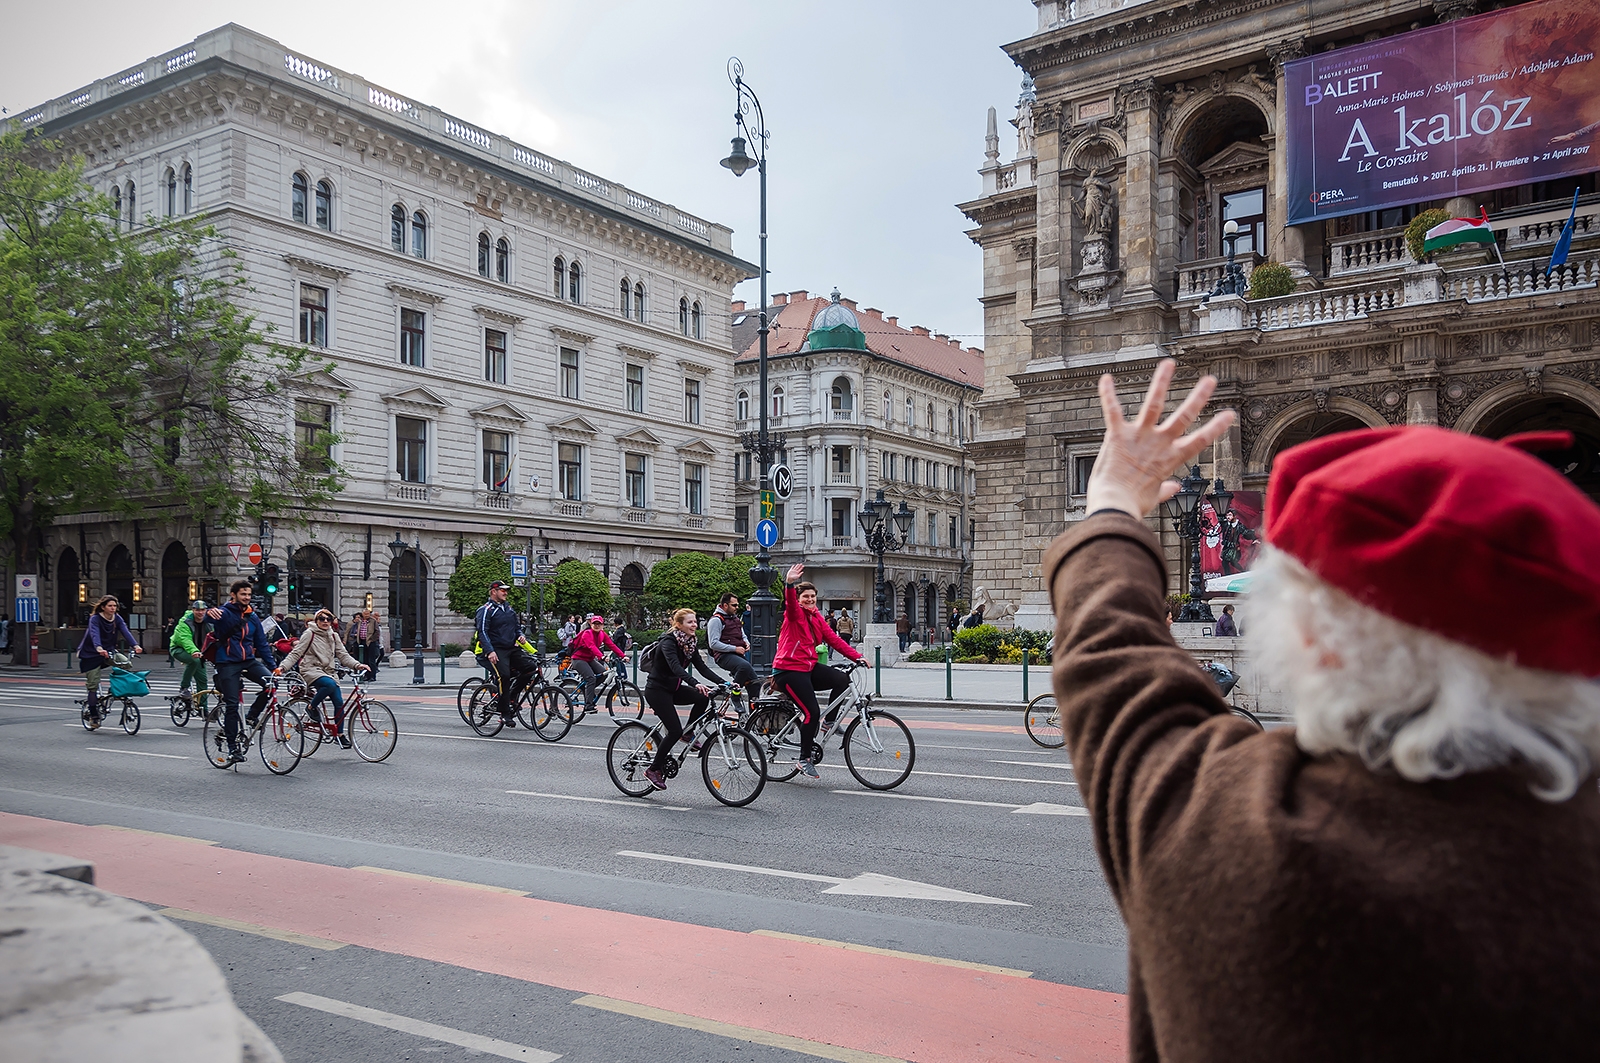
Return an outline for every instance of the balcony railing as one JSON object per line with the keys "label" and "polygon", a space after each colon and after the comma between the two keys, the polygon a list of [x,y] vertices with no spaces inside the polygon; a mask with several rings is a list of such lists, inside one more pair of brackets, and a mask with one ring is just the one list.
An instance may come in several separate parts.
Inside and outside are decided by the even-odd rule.
{"label": "balcony railing", "polygon": [[710,527],[710,519],[703,516],[685,516],[683,519],[683,525],[688,528],[695,529],[704,529]]}
{"label": "balcony railing", "polygon": [[400,484],[391,484],[389,490],[390,497],[398,500],[420,502],[429,502],[431,493],[430,485],[402,483]]}
{"label": "balcony railing", "polygon": [[854,419],[854,411],[850,409],[837,410],[831,410],[832,420],[835,422],[852,422]]}
{"label": "balcony railing", "polygon": [[587,507],[583,502],[557,501],[552,504],[552,509],[555,514],[561,516],[581,518],[585,516]]}
{"label": "balcony railing", "polygon": [[[1227,257],[1223,256],[1191,262],[1180,263],[1177,268],[1175,297],[1177,301],[1197,300],[1209,294],[1217,288],[1226,271]],[[1266,260],[1254,251],[1237,255],[1235,260],[1247,279],[1256,267]]]}
{"label": "balcony railing", "polygon": [[832,546],[836,548],[848,548],[852,546],[854,541],[852,536],[844,536],[836,535],[832,537]]}
{"label": "balcony railing", "polygon": [[516,507],[516,497],[511,492],[487,490],[482,493],[482,505],[486,508],[502,511],[510,511]]}
{"label": "balcony railing", "polygon": [[1600,282],[1600,249],[1574,253],[1566,263],[1546,276],[1547,260],[1541,258],[1512,261],[1505,264],[1494,263],[1446,273],[1442,281],[1441,299],[1462,299],[1472,302],[1523,296],[1578,287],[1591,287]]}
{"label": "balcony railing", "polygon": [[853,486],[855,482],[855,478],[853,472],[847,471],[833,471],[830,475],[829,484],[843,486]]}
{"label": "balcony railing", "polygon": [[640,508],[628,508],[623,510],[623,520],[628,523],[645,524],[652,522],[653,518],[652,513],[648,510]]}
{"label": "balcony railing", "polygon": [[1338,277],[1370,271],[1403,267],[1414,264],[1402,227],[1376,231],[1336,239],[1330,242],[1329,277]]}

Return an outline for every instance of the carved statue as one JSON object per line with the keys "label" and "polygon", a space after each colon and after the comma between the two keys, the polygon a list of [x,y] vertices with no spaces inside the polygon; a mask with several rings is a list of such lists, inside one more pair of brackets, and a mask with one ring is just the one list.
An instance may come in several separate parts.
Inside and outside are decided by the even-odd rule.
{"label": "carved statue", "polygon": [[[962,617],[958,624],[958,630],[981,623],[996,624],[999,620],[1012,617],[1015,613],[1015,606],[1011,603],[992,598],[984,587],[976,588],[972,604],[972,611]],[[976,618],[976,623],[969,625],[969,620]]]}
{"label": "carved statue", "polygon": [[1014,123],[1017,129],[1017,143],[1016,158],[1025,158],[1034,156],[1033,142],[1034,134],[1034,123],[1031,102],[1024,102],[1019,107]]}
{"label": "carved statue", "polygon": [[1096,168],[1084,179],[1082,199],[1076,204],[1076,213],[1083,219],[1087,238],[1109,237],[1113,231],[1115,216],[1115,204],[1109,184],[1101,177],[1102,170]]}

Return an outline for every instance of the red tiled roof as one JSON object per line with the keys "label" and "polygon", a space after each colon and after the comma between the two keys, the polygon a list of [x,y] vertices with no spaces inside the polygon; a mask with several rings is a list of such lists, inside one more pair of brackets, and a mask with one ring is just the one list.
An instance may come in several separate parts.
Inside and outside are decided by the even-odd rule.
{"label": "red tiled roof", "polygon": [[[955,382],[981,389],[984,379],[983,351],[918,333],[891,323],[875,312],[855,308],[869,351],[877,355]],[[830,302],[829,298],[813,297],[769,307],[768,357],[797,354],[805,342],[813,320]],[[740,362],[757,359],[759,337],[754,337],[734,361]],[[746,309],[747,321],[755,321],[757,314]]]}

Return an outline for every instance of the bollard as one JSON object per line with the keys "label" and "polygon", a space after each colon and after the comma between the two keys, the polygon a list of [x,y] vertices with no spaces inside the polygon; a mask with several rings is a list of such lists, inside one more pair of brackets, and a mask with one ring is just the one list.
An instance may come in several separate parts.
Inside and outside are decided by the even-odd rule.
{"label": "bollard", "polygon": [[1031,651],[1028,649],[1023,649],[1022,676],[1022,699],[1025,706],[1029,700],[1029,668]]}
{"label": "bollard", "polygon": [[875,687],[874,692],[875,696],[881,696],[881,646],[874,646],[874,659]]}
{"label": "bollard", "polygon": [[946,676],[947,681],[946,700],[948,701],[953,700],[952,669],[952,652],[950,647],[946,645],[945,650]]}
{"label": "bollard", "polygon": [[445,670],[446,666],[446,659],[444,651],[441,645],[440,656],[440,660],[441,676],[440,681],[441,685],[447,685],[446,674]]}
{"label": "bollard", "polygon": [[633,679],[634,686],[638,686],[638,668],[639,652],[636,644],[632,649]]}

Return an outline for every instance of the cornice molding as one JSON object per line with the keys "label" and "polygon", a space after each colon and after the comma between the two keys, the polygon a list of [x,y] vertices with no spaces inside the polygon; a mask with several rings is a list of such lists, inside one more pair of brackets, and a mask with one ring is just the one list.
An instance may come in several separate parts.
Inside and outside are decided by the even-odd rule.
{"label": "cornice molding", "polygon": [[297,270],[311,273],[334,280],[338,280],[348,276],[351,271],[293,254],[286,254],[281,257],[284,261]]}
{"label": "cornice molding", "polygon": [[524,316],[507,311],[483,305],[475,304],[471,308],[481,316],[495,319],[508,324],[514,325],[526,320]]}
{"label": "cornice molding", "polygon": [[551,325],[548,330],[559,339],[563,339],[581,346],[585,346],[594,342],[596,336],[588,334],[560,325]]}
{"label": "cornice molding", "polygon": [[401,391],[393,392],[380,396],[384,403],[429,408],[434,410],[449,408],[451,404],[437,393],[424,385],[416,385]]}
{"label": "cornice molding", "polygon": [[385,287],[398,297],[414,299],[436,305],[445,301],[445,297],[436,293],[420,288],[394,281],[388,282]]}

